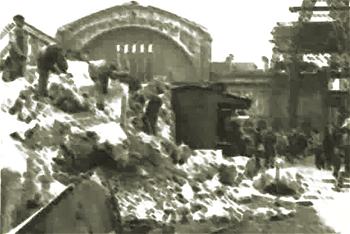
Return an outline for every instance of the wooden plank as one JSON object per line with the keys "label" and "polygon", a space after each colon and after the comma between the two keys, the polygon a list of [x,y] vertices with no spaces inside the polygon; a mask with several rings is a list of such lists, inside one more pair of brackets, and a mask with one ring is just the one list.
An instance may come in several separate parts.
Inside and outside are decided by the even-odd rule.
{"label": "wooden plank", "polygon": [[339,11],[343,11],[350,10],[350,7],[348,6],[331,7],[327,6],[316,6],[312,7],[291,7],[289,8],[290,12],[294,12],[293,13],[301,11],[328,11],[332,9]]}

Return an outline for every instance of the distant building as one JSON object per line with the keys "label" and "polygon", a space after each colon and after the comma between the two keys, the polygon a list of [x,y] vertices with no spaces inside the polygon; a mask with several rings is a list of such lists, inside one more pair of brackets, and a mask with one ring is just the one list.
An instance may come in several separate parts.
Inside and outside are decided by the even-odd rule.
{"label": "distant building", "polygon": [[[284,129],[289,128],[290,117],[289,112],[290,104],[290,82],[288,74],[283,72],[265,72],[258,70],[254,72],[234,72],[224,75],[213,73],[211,75],[211,82],[216,83],[220,82],[225,86],[225,92],[238,96],[251,99],[251,105],[248,111],[249,116],[256,122],[260,120],[264,120],[275,128]],[[331,102],[336,103],[336,99],[342,100],[341,97],[347,92],[341,91],[337,91],[337,98],[334,96],[335,92],[331,92],[323,82],[326,82],[327,71],[323,70],[316,72],[307,72],[300,74],[299,93],[299,100],[297,112],[298,118],[298,126],[307,125],[321,129],[326,120],[326,116],[322,114],[327,111],[327,107]]]}

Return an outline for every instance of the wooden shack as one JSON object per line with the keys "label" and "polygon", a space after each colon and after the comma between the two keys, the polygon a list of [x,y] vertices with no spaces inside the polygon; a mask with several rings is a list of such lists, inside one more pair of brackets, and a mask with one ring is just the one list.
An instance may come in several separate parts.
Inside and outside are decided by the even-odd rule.
{"label": "wooden shack", "polygon": [[178,144],[184,143],[195,149],[215,149],[222,142],[227,141],[228,129],[225,125],[234,112],[239,109],[248,109],[252,103],[249,99],[225,93],[223,84],[216,84],[214,85],[203,86],[197,85],[181,85],[172,88],[172,105],[175,115],[176,120],[175,122],[176,126],[175,130],[176,140]]}

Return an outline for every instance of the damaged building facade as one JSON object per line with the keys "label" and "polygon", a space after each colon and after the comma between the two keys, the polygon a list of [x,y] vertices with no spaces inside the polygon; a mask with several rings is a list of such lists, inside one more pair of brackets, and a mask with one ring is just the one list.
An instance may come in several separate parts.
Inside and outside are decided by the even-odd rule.
{"label": "damaged building facade", "polygon": [[202,27],[196,24],[169,12],[150,6],[145,7],[135,3],[119,5],[90,15],[59,28],[56,37],[62,44],[64,48],[76,51],[86,51],[89,55],[89,59],[100,59],[115,60],[119,58],[123,66],[127,66],[130,70],[131,74],[137,78],[146,80],[154,76],[168,76],[174,81],[208,81],[211,57],[211,38],[208,32]]}
{"label": "damaged building facade", "polygon": [[[129,70],[132,76],[144,81],[148,80],[155,76],[167,76],[174,86],[187,84],[192,85],[198,85],[218,83],[224,84],[225,92],[240,96],[244,96],[252,100],[249,113],[256,121],[263,120],[278,128],[286,128],[299,126],[304,124],[319,128],[323,127],[326,123],[334,121],[337,110],[349,108],[348,93],[341,90],[328,90],[328,84],[331,77],[329,71],[325,69],[314,72],[299,72],[298,82],[294,83],[293,75],[287,72],[258,70],[253,63],[240,64],[233,72],[227,72],[226,63],[211,62],[211,37],[205,28],[195,23],[169,12],[150,6],[142,6],[134,2],[127,4],[115,6],[89,15],[59,28],[55,39],[48,36],[31,26],[27,26],[28,31],[34,32],[33,48],[57,41],[67,50],[85,52],[91,60],[101,59],[118,60],[121,66]],[[278,42],[290,39],[293,32],[292,27],[280,25],[274,29],[274,40]],[[329,31],[327,23],[311,23],[306,25],[309,29],[303,28],[299,34],[305,38],[309,38],[312,27],[322,27]],[[291,93],[291,86],[297,86],[298,94]],[[307,48],[311,44],[306,40],[301,40],[305,42],[300,46]],[[32,49],[31,57],[35,57],[35,49]],[[281,46],[281,51],[289,50]],[[334,44],[330,40],[330,47]],[[296,95],[298,100],[294,100]]]}
{"label": "damaged building facade", "polygon": [[[238,64],[238,68],[231,72],[226,72],[226,63],[211,62],[211,36],[203,27],[171,13],[151,6],[142,6],[135,3],[131,3],[110,8],[90,15],[59,28],[56,37],[67,49],[87,52],[91,59],[106,59],[111,60],[120,59],[122,67],[127,67],[133,76],[143,80],[148,80],[155,76],[167,76],[174,85],[181,84],[202,84],[221,83],[225,84],[225,92],[252,99],[252,104],[249,112],[255,121],[264,120],[276,128],[286,128],[302,126],[308,128],[315,127],[321,129],[329,122],[337,122],[337,111],[349,108],[348,92],[340,90],[335,91],[328,88],[331,77],[329,69],[325,68],[313,70],[308,68],[299,70],[296,83],[290,67],[284,71],[258,70],[255,65],[250,63]],[[315,51],[310,46],[310,41],[318,41],[308,32],[313,32],[318,28],[322,28],[315,34],[319,38],[325,38],[326,34],[334,29],[326,22],[311,23],[305,23],[298,33],[302,53],[336,52],[335,41],[328,40],[329,45],[325,47],[320,41],[311,45],[320,47],[323,51]],[[290,41],[295,33],[293,27],[280,25],[273,29],[274,39],[278,45],[278,41]],[[281,52],[289,50],[280,45]],[[292,90],[298,90],[297,94]]]}

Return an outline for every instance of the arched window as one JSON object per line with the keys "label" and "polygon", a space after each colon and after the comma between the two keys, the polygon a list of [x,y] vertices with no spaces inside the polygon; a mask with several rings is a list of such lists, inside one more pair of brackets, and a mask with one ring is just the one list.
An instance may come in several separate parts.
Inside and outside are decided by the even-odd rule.
{"label": "arched window", "polygon": [[143,44],[141,44],[140,47],[140,53],[144,53],[145,49],[145,45]]}
{"label": "arched window", "polygon": [[148,53],[153,53],[153,44],[149,44],[148,47]]}
{"label": "arched window", "polygon": [[121,48],[120,44],[117,44],[116,47],[117,53],[121,52]]}
{"label": "arched window", "polygon": [[130,45],[126,44],[124,46],[124,52],[125,54],[129,52],[129,46]]}
{"label": "arched window", "polygon": [[130,52],[135,53],[136,53],[137,48],[137,44],[133,44],[132,47],[132,51]]}

